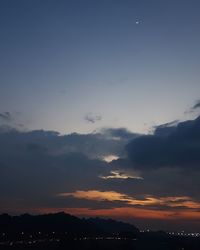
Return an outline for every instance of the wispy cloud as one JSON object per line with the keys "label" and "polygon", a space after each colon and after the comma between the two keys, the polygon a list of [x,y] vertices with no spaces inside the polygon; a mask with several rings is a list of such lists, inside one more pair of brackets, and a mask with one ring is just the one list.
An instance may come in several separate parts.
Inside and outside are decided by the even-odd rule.
{"label": "wispy cloud", "polygon": [[198,100],[192,108],[192,110],[194,110],[198,108],[200,108],[200,100]]}
{"label": "wispy cloud", "polygon": [[128,179],[132,179],[143,180],[143,178],[139,176],[131,174],[124,172],[123,172],[116,170],[117,171],[112,171],[111,170],[110,175],[104,176],[98,176],[101,178],[106,180],[109,179],[124,179],[124,180]]}
{"label": "wispy cloud", "polygon": [[198,108],[199,110],[200,107],[200,100],[198,100],[194,103],[195,104],[183,113],[187,115],[188,114],[194,113]]}
{"label": "wispy cloud", "polygon": [[0,113],[0,119],[5,121],[8,122],[12,120],[12,117],[10,112],[4,112]]}
{"label": "wispy cloud", "polygon": [[84,118],[85,120],[86,121],[90,123],[95,123],[101,120],[102,120],[102,116],[99,114],[87,113],[89,114],[86,114]]}
{"label": "wispy cloud", "polygon": [[62,193],[58,194],[58,196],[63,197],[68,197],[70,196],[79,199],[83,199],[97,201],[102,201],[119,202],[123,202],[127,205],[131,205],[150,206],[161,206],[174,208],[183,207],[190,209],[200,209],[200,203],[195,201],[191,198],[187,196],[162,197],[156,197],[145,195],[143,198],[139,199],[133,197],[125,194],[114,191],[105,191],[93,190],[81,191],[79,190],[74,192],[68,193]]}

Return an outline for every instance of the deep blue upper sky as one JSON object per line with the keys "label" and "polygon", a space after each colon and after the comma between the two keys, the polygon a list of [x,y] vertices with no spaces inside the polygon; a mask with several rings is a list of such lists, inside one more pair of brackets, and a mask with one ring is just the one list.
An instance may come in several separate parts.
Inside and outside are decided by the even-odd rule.
{"label": "deep blue upper sky", "polygon": [[[53,0],[0,0],[0,29],[1,33],[0,44],[0,112],[10,112],[16,124],[20,124],[29,129],[49,129],[61,132],[88,132],[101,127],[125,127],[133,131],[140,132],[147,131],[152,125],[164,123],[176,119],[185,119],[184,114],[199,97],[200,89],[200,73],[199,69],[200,48],[200,17],[199,12],[200,4],[199,0],[95,0]],[[94,122],[88,121],[88,115]]]}

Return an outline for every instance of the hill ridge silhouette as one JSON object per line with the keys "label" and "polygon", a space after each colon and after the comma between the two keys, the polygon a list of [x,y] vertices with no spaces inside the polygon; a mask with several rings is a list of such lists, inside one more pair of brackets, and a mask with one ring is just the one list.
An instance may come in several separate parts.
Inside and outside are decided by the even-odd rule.
{"label": "hill ridge silhouette", "polygon": [[95,234],[102,233],[109,233],[130,232],[135,233],[140,232],[134,225],[127,223],[110,219],[103,219],[98,217],[94,218],[79,218],[73,215],[62,212],[54,213],[38,215],[24,214],[17,216],[13,216],[6,214],[0,214],[0,232],[35,232],[37,231],[50,232],[54,231],[59,232],[83,233],[91,233]]}

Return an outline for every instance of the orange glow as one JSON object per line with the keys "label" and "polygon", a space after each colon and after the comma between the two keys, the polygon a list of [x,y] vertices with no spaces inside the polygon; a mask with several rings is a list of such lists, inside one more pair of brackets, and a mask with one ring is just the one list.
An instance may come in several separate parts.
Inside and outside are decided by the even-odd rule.
{"label": "orange glow", "polygon": [[89,191],[77,191],[70,193],[61,193],[57,195],[61,197],[66,197],[71,196],[75,198],[82,199],[98,201],[112,201],[110,202],[118,201],[123,202],[126,204],[130,205],[153,206],[166,206],[174,208],[177,207],[183,207],[191,209],[199,209],[200,207],[200,203],[194,201],[189,197],[185,196],[177,197],[158,197],[158,198],[151,196],[146,196],[142,199],[137,199],[133,197],[129,196],[125,194],[113,191],[112,191],[87,190]]}
{"label": "orange glow", "polygon": [[62,193],[58,195],[61,196],[72,196],[76,198],[83,199],[99,201],[128,201],[129,197],[125,195],[114,191],[103,191],[93,190],[90,190],[86,191],[78,191],[71,193]]}
{"label": "orange glow", "polygon": [[160,210],[144,209],[128,207],[120,207],[122,208],[102,209],[98,209],[96,210],[88,208],[42,208],[37,211],[40,213],[48,213],[59,212],[64,211],[64,212],[72,214],[76,216],[95,216],[93,217],[100,216],[114,218],[124,218],[128,219],[132,218],[151,219],[173,220],[180,219],[185,219],[183,220],[192,219],[200,219],[200,213],[196,211],[192,211],[182,210],[177,212],[164,210]]}

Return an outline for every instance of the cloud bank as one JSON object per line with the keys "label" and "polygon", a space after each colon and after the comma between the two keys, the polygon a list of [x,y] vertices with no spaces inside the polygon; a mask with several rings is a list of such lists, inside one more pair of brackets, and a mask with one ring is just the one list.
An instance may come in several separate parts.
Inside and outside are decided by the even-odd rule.
{"label": "cloud bank", "polygon": [[[61,135],[54,131],[46,131],[42,130],[23,132],[12,129],[8,130],[0,128],[0,211],[14,213],[31,212],[35,213],[61,211],[72,212],[78,215],[91,216],[96,215],[116,217],[118,211],[118,219],[123,219],[129,215],[129,220],[137,221],[138,225],[145,224],[147,219],[152,226],[154,222],[150,219],[155,218],[160,219],[160,224],[170,216],[176,221],[184,217],[190,227],[194,228],[193,218],[200,219],[197,215],[200,208],[199,185],[200,171],[200,116],[195,119],[182,122],[176,122],[165,124],[155,127],[154,133],[150,135],[141,135],[128,131],[124,128],[105,128],[96,133],[84,134],[73,133],[68,135]],[[141,213],[146,216],[141,217]]]}
{"label": "cloud bank", "polygon": [[164,126],[156,128],[153,135],[147,135],[141,136],[137,138],[131,142],[126,146],[127,151],[130,158],[133,162],[136,168],[150,168],[171,167],[190,168],[194,168],[199,169],[200,163],[200,116],[194,120],[190,120],[183,122],[178,123],[176,126]]}

